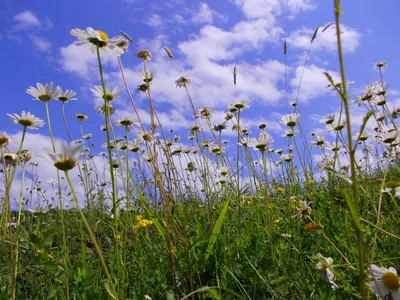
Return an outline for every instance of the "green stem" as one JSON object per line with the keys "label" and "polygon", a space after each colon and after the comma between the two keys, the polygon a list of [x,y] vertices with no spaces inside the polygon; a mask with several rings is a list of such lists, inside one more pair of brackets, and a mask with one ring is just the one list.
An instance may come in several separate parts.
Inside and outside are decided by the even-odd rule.
{"label": "green stem", "polygon": [[65,175],[68,182],[79,214],[85,226],[87,231],[88,231],[89,237],[95,248],[95,250],[99,258],[100,262],[107,277],[110,289],[114,297],[114,299],[118,299],[115,287],[110,273],[105,262],[105,260],[100,248],[88,223],[85,217],[81,208],[75,191],[69,175],[68,171],[65,171]]}
{"label": "green stem", "polygon": [[[345,74],[343,53],[342,52],[341,34],[340,25],[340,17],[341,11],[340,0],[334,0],[335,8],[335,12],[336,30],[338,46],[338,52],[343,90],[341,94],[344,105],[346,120],[348,140],[348,145],[350,160],[350,164],[352,185],[352,200],[359,209],[360,207],[360,201],[358,193],[356,168],[355,153],[353,149],[352,135],[350,118],[350,114],[347,91]],[[361,299],[367,299],[367,292],[365,286],[365,275],[363,242],[362,231],[359,224],[359,217],[357,216],[358,220],[353,221],[358,223],[353,225],[355,229],[356,233],[359,264],[359,286]]]}
{"label": "green stem", "polygon": [[[68,281],[69,273],[69,259],[67,249],[67,242],[65,228],[64,215],[62,199],[61,182],[59,170],[57,168],[57,174],[58,192],[60,209],[59,211],[61,219],[62,230],[63,234],[63,250],[65,254],[65,258],[66,288],[67,299],[69,299],[69,279]],[[53,136],[49,111],[48,104],[48,102],[45,102],[46,116],[48,127],[48,129],[52,145],[53,152],[56,153],[55,145]]]}

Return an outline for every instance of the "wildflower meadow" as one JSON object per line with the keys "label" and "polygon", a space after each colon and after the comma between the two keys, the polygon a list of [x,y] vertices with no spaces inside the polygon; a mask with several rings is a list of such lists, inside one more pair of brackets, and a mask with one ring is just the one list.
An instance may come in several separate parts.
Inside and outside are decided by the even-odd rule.
{"label": "wildflower meadow", "polygon": [[[0,128],[0,299],[119,299],[144,300],[169,299],[400,299],[400,218],[400,137],[399,124],[400,111],[395,102],[395,84],[386,80],[385,73],[391,66],[391,61],[363,61],[370,67],[372,81],[361,89],[353,89],[358,78],[350,78],[346,48],[348,27],[342,25],[352,14],[342,14],[342,0],[332,0],[329,6],[330,21],[306,34],[305,52],[300,56],[299,79],[293,83],[290,78],[293,74],[287,62],[297,44],[285,39],[275,41],[281,57],[269,66],[280,64],[282,88],[278,98],[279,121],[273,123],[268,119],[250,124],[257,106],[256,88],[266,88],[262,82],[255,88],[249,80],[252,73],[261,72],[275,76],[268,68],[256,67],[246,74],[243,62],[232,64],[211,80],[225,82],[234,95],[218,113],[214,104],[199,105],[197,89],[223,97],[227,93],[217,88],[209,89],[197,75],[190,76],[175,57],[189,45],[183,42],[179,48],[165,43],[157,43],[157,52],[146,47],[135,27],[120,30],[74,25],[74,17],[62,29],[61,39],[76,53],[90,62],[90,68],[82,71],[82,88],[73,90],[66,84],[55,80],[41,81],[42,75],[25,88],[24,99],[17,99],[19,110],[11,111],[2,99],[1,118],[7,118],[7,127]],[[330,94],[332,113],[317,117],[319,129],[309,131],[304,97],[303,76],[309,65],[313,49],[328,31],[333,39],[332,50],[337,71],[321,71],[323,90]],[[161,89],[179,91],[185,104],[175,106],[177,120],[171,127],[164,103],[160,100],[160,60],[179,75]],[[207,46],[214,55],[230,50],[228,46],[218,53],[229,34],[209,25],[201,34],[212,31],[213,39]],[[91,97],[95,114],[86,114],[80,103]],[[298,10],[312,10],[312,1],[299,1]],[[127,58],[137,63],[137,73],[127,67]],[[255,1],[236,1],[250,15],[247,6]],[[129,79],[133,73],[140,83],[133,85]],[[69,70],[77,70],[82,62],[78,60]],[[39,26],[30,15],[28,26]],[[295,85],[295,92],[288,93],[289,82]],[[232,31],[237,33],[246,25],[240,24]],[[198,67],[207,64],[198,57]],[[276,7],[274,20],[281,16]],[[26,64],[26,73],[35,71]],[[286,1],[270,1],[272,6]],[[353,118],[355,108],[359,113],[359,118]],[[48,64],[58,64],[48,58]],[[35,151],[27,145],[36,145]]]}

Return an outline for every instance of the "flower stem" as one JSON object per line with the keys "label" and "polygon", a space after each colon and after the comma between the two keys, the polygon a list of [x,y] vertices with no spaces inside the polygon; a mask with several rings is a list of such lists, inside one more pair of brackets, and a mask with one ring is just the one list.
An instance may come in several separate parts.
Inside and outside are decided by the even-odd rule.
{"label": "flower stem", "polygon": [[89,237],[95,248],[95,250],[99,258],[100,262],[107,277],[109,284],[111,292],[113,293],[114,299],[118,299],[114,284],[111,275],[108,270],[107,266],[105,262],[104,257],[99,246],[89,225],[85,217],[81,208],[74,188],[69,175],[68,171],[65,171],[65,175],[70,187],[76,206],[79,214],[85,226],[87,231],[88,231]]}

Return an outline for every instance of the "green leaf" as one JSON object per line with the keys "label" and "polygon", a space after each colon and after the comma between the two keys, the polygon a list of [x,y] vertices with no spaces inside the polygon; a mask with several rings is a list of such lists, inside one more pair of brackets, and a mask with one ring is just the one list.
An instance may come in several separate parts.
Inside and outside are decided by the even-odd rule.
{"label": "green leaf", "polygon": [[229,206],[230,201],[229,197],[226,201],[222,210],[215,225],[213,230],[212,235],[208,243],[208,244],[205,255],[204,263],[206,263],[209,257],[212,252],[218,236],[220,234],[221,228],[223,223]]}

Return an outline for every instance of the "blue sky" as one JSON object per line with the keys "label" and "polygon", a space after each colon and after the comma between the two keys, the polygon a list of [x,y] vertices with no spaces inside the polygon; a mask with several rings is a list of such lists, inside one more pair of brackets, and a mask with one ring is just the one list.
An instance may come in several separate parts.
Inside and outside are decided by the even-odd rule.
{"label": "blue sky", "polygon": [[[316,27],[322,27],[334,21],[333,1],[297,0],[254,0],[196,1],[170,0],[160,1],[124,0],[50,1],[4,0],[0,6],[0,62],[4,74],[0,78],[2,101],[0,129],[16,136],[20,129],[10,122],[5,113],[17,113],[27,110],[44,119],[45,115],[43,103],[34,100],[24,92],[29,86],[52,81],[63,88],[77,91],[79,100],[68,103],[66,109],[69,125],[75,138],[79,138],[79,125],[74,116],[75,112],[88,114],[90,122],[85,123],[85,133],[92,132],[96,143],[102,141],[99,127],[103,122],[103,117],[98,115],[94,109],[98,103],[89,90],[94,84],[100,84],[95,55],[86,49],[73,45],[75,38],[70,35],[70,29],[91,27],[105,31],[110,36],[118,35],[120,29],[126,32],[136,41],[121,58],[132,92],[140,82],[141,63],[134,54],[141,49],[149,49],[153,55],[148,68],[157,72],[152,87],[155,106],[166,129],[172,129],[183,137],[187,136],[189,126],[193,124],[191,109],[184,90],[176,88],[174,83],[182,74],[191,78],[193,84],[189,87],[196,108],[210,105],[215,111],[215,124],[222,120],[226,106],[236,98],[251,100],[252,106],[243,116],[243,121],[256,135],[259,123],[267,123],[267,130],[278,138],[284,129],[279,122],[281,115],[285,113],[285,91],[283,41],[288,41],[287,70],[289,100],[294,100],[310,39]],[[373,62],[383,60],[389,63],[383,75],[390,86],[389,107],[400,103],[398,80],[400,67],[398,34],[399,24],[397,13],[400,8],[398,1],[372,1],[352,0],[343,2],[342,26],[347,80],[355,81],[349,92],[355,98],[366,85],[377,79],[379,74],[372,66]],[[312,46],[299,96],[299,107],[302,123],[307,132],[319,128],[319,134],[325,134],[323,127],[318,121],[319,117],[339,110],[339,98],[326,88],[327,82],[321,72],[328,71],[337,80],[339,72],[337,58],[335,29],[332,25],[325,33],[320,32]],[[107,81],[123,88],[115,56],[103,57]],[[50,107],[55,137],[67,139],[61,118],[61,103],[53,102]],[[133,113],[126,93],[112,104],[117,108],[115,118]],[[26,142],[36,150],[47,143],[47,131],[44,127]],[[148,105],[142,95],[133,94],[148,125]],[[354,127],[359,126],[364,112],[353,105]],[[235,64],[238,71],[236,93],[232,81],[232,71]],[[167,45],[174,54],[174,61],[169,60],[162,47]],[[233,135],[227,131],[228,137]]]}

